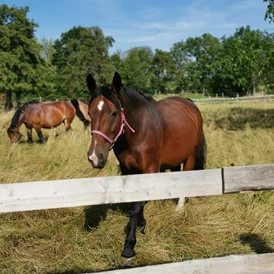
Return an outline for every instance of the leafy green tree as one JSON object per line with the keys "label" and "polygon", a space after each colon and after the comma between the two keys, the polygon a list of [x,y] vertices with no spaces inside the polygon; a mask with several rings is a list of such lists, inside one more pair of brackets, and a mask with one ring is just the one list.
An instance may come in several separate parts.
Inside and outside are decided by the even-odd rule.
{"label": "leafy green tree", "polygon": [[258,30],[251,30],[249,26],[237,29],[233,36],[227,38],[223,37],[222,46],[223,46],[218,65],[218,71],[215,71],[219,77],[219,90],[221,89],[226,93],[237,93],[244,96],[247,92],[254,93],[258,84],[263,80],[266,67],[269,61],[269,51],[272,52],[273,48],[273,40],[271,43],[271,38],[264,33]]}
{"label": "leafy green tree", "polygon": [[111,55],[110,59],[113,66],[114,66],[117,72],[118,70],[121,74],[121,72],[124,68],[124,55],[123,57],[124,53],[120,50],[116,52]]}
{"label": "leafy green tree", "polygon": [[120,73],[123,80],[123,84],[142,92],[152,93],[150,80],[152,75],[151,73],[151,69],[153,54],[151,48],[147,47],[136,47],[129,50],[126,54],[123,60],[123,64]]}
{"label": "leafy green tree", "polygon": [[27,14],[29,11],[29,7],[22,7],[18,8],[14,6],[10,7],[4,4],[0,6],[0,75],[1,79],[0,84],[0,90],[6,93],[6,104],[5,109],[9,111],[12,107],[12,94],[15,94],[18,108],[20,105],[21,94],[30,93],[34,91],[34,86],[42,79],[37,76],[45,64],[39,54],[40,50],[40,45],[35,38],[34,34],[35,30],[39,25],[33,21],[27,18]]}
{"label": "leafy green tree", "polygon": [[217,58],[220,47],[220,43],[219,39],[210,34],[206,33],[201,36],[202,37],[188,38],[185,42],[181,41],[177,43],[175,43],[171,49],[171,53],[175,62],[177,70],[177,85],[179,89],[194,90],[202,91],[209,90],[211,86],[211,82],[214,72],[214,67],[215,59]]}
{"label": "leafy green tree", "polygon": [[55,52],[55,50],[53,46],[54,42],[53,40],[49,40],[43,37],[40,41],[39,40],[41,46],[39,54],[44,61],[44,66],[39,68],[41,69],[38,71],[37,72],[37,77],[40,77],[40,80],[37,84],[34,89],[38,95],[49,100],[53,100],[57,98],[63,97],[63,94],[58,94],[57,91],[57,82],[58,76],[56,71],[56,67],[52,64],[53,56]]}
{"label": "leafy green tree", "polygon": [[155,91],[162,92],[160,93],[165,93],[167,92],[175,89],[174,83],[175,77],[175,69],[176,71],[175,63],[170,53],[171,52],[167,52],[157,49],[156,49],[155,53],[152,59],[152,74],[151,85]]}
{"label": "leafy green tree", "polygon": [[102,31],[99,27],[89,27],[87,28],[79,26],[78,27],[74,27],[67,32],[61,34],[61,38],[55,41],[54,46],[55,52],[53,55],[53,64],[56,66],[57,70],[60,92],[65,92],[70,96],[81,96],[85,96],[86,84],[86,76],[89,72],[93,75],[100,85],[105,84],[110,82],[113,76],[115,69],[111,63],[108,51],[114,41],[114,39],[110,36],[105,37]]}
{"label": "leafy green tree", "polygon": [[270,23],[273,22],[274,22],[274,0],[264,0],[262,1],[268,3],[268,5],[266,9],[265,18],[266,21],[268,19]]}

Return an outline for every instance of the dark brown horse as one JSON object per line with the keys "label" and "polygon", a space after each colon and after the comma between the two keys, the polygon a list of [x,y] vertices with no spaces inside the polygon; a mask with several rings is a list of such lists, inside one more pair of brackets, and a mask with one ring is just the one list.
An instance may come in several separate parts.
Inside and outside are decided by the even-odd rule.
{"label": "dark brown horse", "polygon": [[40,128],[45,128],[50,129],[58,126],[62,123],[64,123],[66,131],[71,130],[71,124],[75,116],[76,112],[75,108],[73,107],[71,103],[62,101],[43,103],[32,101],[26,103],[17,110],[14,115],[11,121],[11,124],[7,131],[9,138],[12,143],[19,142],[22,136],[19,131],[22,124],[25,124],[26,128],[27,128],[28,142],[33,142],[32,135],[32,128],[35,129],[41,142],[44,142],[44,138]]}
{"label": "dark brown horse", "polygon": [[76,110],[76,114],[81,121],[83,122],[85,130],[90,124],[90,118],[88,114],[88,104],[82,101],[83,100],[76,99],[72,99],[71,102],[73,106],[74,106]]}
{"label": "dark brown horse", "polygon": [[[91,129],[92,139],[88,154],[88,160],[94,168],[103,168],[107,160],[109,152],[112,147],[119,162],[122,175],[162,172],[168,169],[179,172],[181,163],[183,166],[183,170],[203,169],[205,162],[206,145],[203,130],[203,120],[199,110],[191,100],[176,97],[172,97],[157,101],[147,95],[141,94],[129,88],[123,86],[120,75],[115,73],[112,85],[98,88],[95,81],[90,74],[87,78],[87,83],[91,96],[88,112],[91,119]],[[134,248],[136,241],[136,227],[143,233],[146,223],[143,214],[145,202],[135,202],[131,208],[128,229],[122,253],[122,257],[129,259],[135,255]]]}

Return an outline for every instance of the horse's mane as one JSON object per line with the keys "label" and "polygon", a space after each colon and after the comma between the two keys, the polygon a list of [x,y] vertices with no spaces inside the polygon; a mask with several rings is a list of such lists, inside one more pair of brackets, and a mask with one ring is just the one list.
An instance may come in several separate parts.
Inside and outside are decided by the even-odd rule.
{"label": "horse's mane", "polygon": [[[107,86],[102,87],[99,89],[91,96],[89,104],[94,100],[97,96],[102,95],[107,99],[113,103],[117,108],[123,107],[123,101],[120,91],[118,94],[119,99],[120,103],[119,103],[115,97],[112,92],[110,92],[111,85],[107,85]],[[140,96],[149,102],[152,103],[156,102],[156,101],[153,97],[148,94],[134,90],[133,89],[126,86],[122,86],[121,90],[123,90],[127,96],[129,92],[131,95],[132,96],[136,97],[136,100],[138,100],[139,96]],[[120,104],[121,102],[121,106]]]}
{"label": "horse's mane", "polygon": [[125,88],[124,86],[125,90],[130,90],[137,94],[139,94],[143,96],[144,98],[150,102],[155,102],[155,100],[151,95],[140,91],[141,92],[137,91],[136,91],[130,88],[126,87]]}
{"label": "horse's mane", "polygon": [[12,119],[10,127],[12,128],[16,128],[20,117],[22,113],[23,113],[25,109],[28,105],[33,104],[39,103],[39,102],[35,100],[31,100],[33,101],[30,101],[21,106],[15,113]]}

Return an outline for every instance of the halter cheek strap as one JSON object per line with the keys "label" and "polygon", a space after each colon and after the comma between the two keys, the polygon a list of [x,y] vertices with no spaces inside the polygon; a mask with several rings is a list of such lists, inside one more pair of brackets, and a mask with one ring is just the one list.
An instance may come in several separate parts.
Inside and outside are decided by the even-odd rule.
{"label": "halter cheek strap", "polygon": [[100,131],[96,130],[92,130],[90,131],[91,135],[96,134],[100,135],[101,136],[108,142],[113,146],[117,140],[121,135],[123,132],[124,134],[124,128],[125,124],[134,134],[135,131],[128,123],[126,120],[125,116],[123,111],[124,111],[122,107],[120,112],[121,118],[121,123],[119,131],[115,137],[114,139],[109,138],[109,137]]}

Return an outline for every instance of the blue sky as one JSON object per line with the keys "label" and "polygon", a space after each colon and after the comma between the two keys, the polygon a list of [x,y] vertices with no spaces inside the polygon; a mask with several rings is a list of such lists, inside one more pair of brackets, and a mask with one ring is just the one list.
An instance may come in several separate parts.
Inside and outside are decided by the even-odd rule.
{"label": "blue sky", "polygon": [[62,32],[66,32],[74,26],[99,26],[103,31],[104,35],[111,35],[115,40],[114,46],[110,49],[110,53],[120,50],[125,51],[133,47],[140,46],[150,46],[153,50],[157,48],[168,51],[174,43],[184,40],[190,37],[196,37],[205,33],[209,33],[217,37],[232,35],[238,27],[250,25],[252,29],[258,29],[263,31],[274,32],[274,26],[263,19],[267,5],[261,0],[177,0],[140,0],[136,1],[132,0],[12,0],[4,1],[0,0],[1,4],[20,6],[30,6],[30,11],[27,16],[32,19],[40,25],[35,34],[39,39],[43,37],[50,39],[59,39]]}

